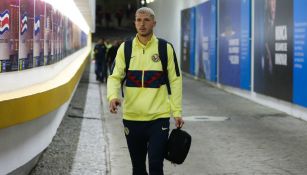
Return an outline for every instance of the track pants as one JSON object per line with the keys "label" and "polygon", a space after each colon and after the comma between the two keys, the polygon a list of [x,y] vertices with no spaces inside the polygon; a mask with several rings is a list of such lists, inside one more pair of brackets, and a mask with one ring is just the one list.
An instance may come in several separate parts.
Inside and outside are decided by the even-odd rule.
{"label": "track pants", "polygon": [[150,175],[163,175],[163,164],[167,141],[168,140],[169,128],[170,123],[168,118],[162,118],[164,119],[159,119],[152,121],[133,121],[123,120],[125,134],[130,155],[132,163],[133,171],[133,175],[147,175],[146,166],[146,156],[148,152],[149,172]]}

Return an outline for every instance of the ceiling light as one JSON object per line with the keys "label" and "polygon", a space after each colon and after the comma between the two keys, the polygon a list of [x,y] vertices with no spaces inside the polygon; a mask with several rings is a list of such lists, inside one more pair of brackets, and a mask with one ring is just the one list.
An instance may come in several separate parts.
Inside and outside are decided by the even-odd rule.
{"label": "ceiling light", "polygon": [[66,16],[75,24],[80,27],[81,30],[88,34],[90,30],[88,23],[85,20],[83,16],[73,0],[42,0],[45,1],[47,3],[51,4],[55,9],[59,10],[62,14]]}

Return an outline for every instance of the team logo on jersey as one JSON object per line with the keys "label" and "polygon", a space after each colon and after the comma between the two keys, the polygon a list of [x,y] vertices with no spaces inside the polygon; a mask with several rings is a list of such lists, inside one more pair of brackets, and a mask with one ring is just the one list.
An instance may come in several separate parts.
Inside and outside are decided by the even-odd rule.
{"label": "team logo on jersey", "polygon": [[126,127],[124,127],[124,129],[125,135],[129,135],[129,129]]}
{"label": "team logo on jersey", "polygon": [[156,62],[160,61],[159,55],[158,54],[154,54],[152,57],[152,59],[155,63]]}
{"label": "team logo on jersey", "polygon": [[40,16],[37,16],[35,17],[34,30],[36,36],[40,31]]}
{"label": "team logo on jersey", "polygon": [[9,11],[7,10],[3,11],[5,12],[0,13],[0,35],[1,35],[8,30],[9,30],[9,22],[10,24],[9,17]]}
{"label": "team logo on jersey", "polygon": [[22,16],[21,21],[21,35],[22,35],[26,32],[28,28],[27,24],[28,20],[27,14],[25,12]]}

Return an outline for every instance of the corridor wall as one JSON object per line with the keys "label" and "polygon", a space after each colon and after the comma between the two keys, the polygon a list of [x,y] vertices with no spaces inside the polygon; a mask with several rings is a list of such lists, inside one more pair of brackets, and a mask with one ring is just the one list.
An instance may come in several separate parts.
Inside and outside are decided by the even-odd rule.
{"label": "corridor wall", "polygon": [[45,65],[49,65],[59,61],[65,57],[87,45],[87,34],[83,31],[66,16],[64,15],[50,4],[42,0],[0,0],[0,72],[8,72],[28,69]]}
{"label": "corridor wall", "polygon": [[181,11],[188,8],[193,7],[201,3],[208,1],[209,0],[193,0],[189,1],[167,0],[168,1],[160,0],[156,0],[155,2],[148,4],[148,6],[154,9],[157,21],[157,24],[155,29],[155,33],[157,36],[165,39],[172,43],[177,54],[178,55],[180,55],[181,51],[181,20],[180,15],[181,17]]}
{"label": "corridor wall", "polygon": [[307,62],[306,58],[307,54],[307,14],[304,7],[306,7],[307,3],[306,1],[302,1],[296,0],[294,4],[294,10],[295,8],[294,15],[294,51],[293,56],[294,54],[293,67],[293,78],[294,76],[293,83],[293,99],[294,103],[307,107],[307,95],[306,91],[307,87]]}
{"label": "corridor wall", "polygon": [[194,6],[193,8],[189,8],[182,11],[181,12],[181,54],[180,52],[181,60],[181,67],[184,72],[188,72],[194,75],[195,55],[195,23],[196,8]]}
{"label": "corridor wall", "polygon": [[195,27],[196,32],[195,41],[195,71],[194,75],[201,78],[215,82],[217,79],[217,61],[216,57],[217,51],[216,52],[217,46],[217,1],[215,0],[211,0],[200,4],[196,6],[196,24],[199,24]]}
{"label": "corridor wall", "polygon": [[[0,174],[28,174],[38,159],[41,152],[45,150],[51,142],[62,120],[85,68],[88,63],[91,49],[91,36],[87,25],[74,1],[68,0],[0,0],[0,7],[0,114]],[[70,6],[69,13],[74,15],[69,15],[62,7],[66,8]],[[79,20],[73,20],[75,16]]]}
{"label": "corridor wall", "polygon": [[277,1],[273,0],[267,1],[262,0],[260,1],[255,1],[255,28],[254,41],[255,45],[254,60],[254,80],[254,88],[256,92],[270,96],[279,99],[307,107],[307,98],[306,85],[307,83],[306,74],[307,76],[305,59],[307,50],[306,43],[307,25],[306,21],[307,17],[302,7],[307,5],[307,2],[298,0],[282,1]]}
{"label": "corridor wall", "polygon": [[219,0],[219,12],[218,24],[219,28],[218,39],[218,45],[219,65],[218,69],[219,71],[218,75],[219,83],[226,85],[244,89],[250,90],[251,82],[251,69],[250,44],[251,32],[250,27],[251,15],[250,0]]}
{"label": "corridor wall", "polygon": [[260,0],[255,2],[255,20],[254,35],[254,42],[255,46],[254,51],[254,90],[259,93],[280,99],[287,101],[292,101],[293,65],[293,25],[293,1],[274,1],[272,0],[268,1]]}
{"label": "corridor wall", "polygon": [[[296,0],[279,1],[275,0],[216,0],[216,19],[212,18],[214,17],[213,8],[214,0],[202,1],[166,1],[158,0],[148,5],[156,11],[158,24],[155,31],[158,36],[163,37],[174,44],[176,52],[181,54],[181,63],[182,71],[198,79],[203,79],[210,82],[218,87],[225,89],[230,92],[234,93],[271,107],[276,108],[294,116],[307,120],[307,80],[306,63],[305,59],[307,50],[306,46],[307,22],[307,16],[304,12],[303,7],[307,6],[307,2]],[[189,38],[189,44],[186,44],[186,36],[192,36],[191,33],[186,35],[186,27],[191,26],[191,22],[184,20],[189,12],[191,16],[195,7],[195,33],[194,48],[192,43],[193,39]],[[192,53],[191,49],[194,49],[194,55],[186,53]],[[190,68],[194,63],[194,69]]]}

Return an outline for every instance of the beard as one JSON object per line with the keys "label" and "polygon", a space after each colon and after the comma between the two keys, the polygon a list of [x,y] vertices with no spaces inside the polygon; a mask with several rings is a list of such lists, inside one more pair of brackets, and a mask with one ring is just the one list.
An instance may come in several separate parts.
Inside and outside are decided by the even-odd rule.
{"label": "beard", "polygon": [[144,32],[138,31],[138,34],[143,37],[151,36],[150,35],[154,32],[151,30],[147,31]]}

